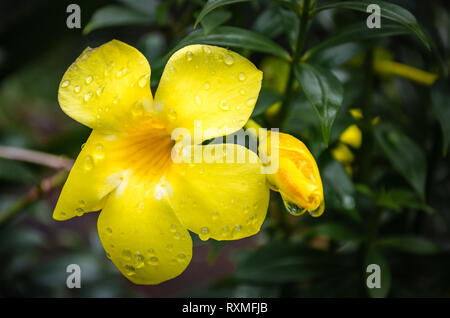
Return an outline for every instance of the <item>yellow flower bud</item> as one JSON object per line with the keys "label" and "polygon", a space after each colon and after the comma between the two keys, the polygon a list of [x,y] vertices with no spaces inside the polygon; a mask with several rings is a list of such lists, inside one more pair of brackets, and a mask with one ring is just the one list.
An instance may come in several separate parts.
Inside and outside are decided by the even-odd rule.
{"label": "yellow flower bud", "polygon": [[[267,131],[267,136],[260,134],[260,144],[259,151],[262,157],[267,156],[272,161],[278,159],[278,169],[273,173],[267,175],[267,179],[270,186],[273,190],[280,192],[287,208],[293,215],[300,215],[307,211],[313,216],[318,217],[323,213],[325,207],[322,183],[318,167],[314,158],[306,146],[299,140],[288,134]],[[278,134],[278,144],[273,143],[274,138],[273,134]]]}

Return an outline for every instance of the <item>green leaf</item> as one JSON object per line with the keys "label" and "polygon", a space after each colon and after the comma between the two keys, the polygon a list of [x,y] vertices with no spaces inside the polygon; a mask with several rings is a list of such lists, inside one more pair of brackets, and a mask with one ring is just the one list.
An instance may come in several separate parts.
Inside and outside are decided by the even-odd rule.
{"label": "green leaf", "polygon": [[446,156],[448,148],[450,141],[450,95],[448,92],[448,86],[442,85],[438,83],[431,88],[432,106],[432,110],[437,119],[438,119],[441,126],[443,138],[443,155]]}
{"label": "green leaf", "polygon": [[306,238],[317,235],[320,235],[328,237],[331,239],[341,241],[357,241],[360,239],[360,235],[353,230],[347,226],[343,224],[332,222],[327,223],[323,223],[312,227],[305,231],[302,236]]}
{"label": "green leaf", "polygon": [[296,243],[285,241],[271,241],[254,252],[248,252],[239,259],[235,275],[237,279],[254,281],[260,283],[279,283],[296,281],[297,282],[304,282],[316,278],[334,274],[341,269],[337,260],[338,257],[321,251],[310,249],[300,243]]}
{"label": "green leaf", "polygon": [[[332,207],[337,211],[345,215],[348,219],[356,222],[360,222],[361,218],[355,209],[356,205],[355,198],[355,189],[353,183],[342,164],[334,159],[328,154],[327,156],[322,156],[322,160],[319,163],[319,169],[323,178],[324,194],[326,202],[325,207]],[[324,158],[328,162],[323,162]]]}
{"label": "green leaf", "polygon": [[428,239],[410,235],[404,235],[400,236],[396,236],[386,237],[378,240],[377,242],[380,246],[394,248],[408,253],[421,255],[425,255],[434,254],[440,251],[439,247],[434,243]]}
{"label": "green leaf", "polygon": [[201,22],[202,27],[204,31],[205,35],[209,34],[210,32],[227,21],[232,17],[232,14],[228,11],[223,11],[219,10],[210,14],[204,18]]}
{"label": "green leaf", "polygon": [[108,5],[97,10],[93,15],[91,19],[84,29],[82,33],[87,34],[97,29],[108,27],[128,25],[152,25],[157,21],[151,17],[147,15],[133,10],[128,8],[114,5]]}
{"label": "green leaf", "polygon": [[387,23],[383,24],[383,27],[379,29],[368,29],[365,23],[357,22],[359,23],[352,24],[342,28],[334,33],[306,52],[302,60],[305,61],[322,51],[328,48],[351,42],[358,42],[374,38],[381,37],[404,34],[409,32],[402,26],[397,24]]}
{"label": "green leaf", "polygon": [[[375,298],[383,298],[387,296],[389,292],[391,285],[391,274],[389,265],[381,253],[375,248],[370,248],[367,252],[365,259],[365,265],[364,269],[366,280],[366,289],[370,297]],[[369,288],[367,285],[367,280],[371,281],[371,275],[373,275],[373,272],[367,272],[367,266],[371,264],[377,264],[380,268],[380,288]]]}
{"label": "green leaf", "polygon": [[339,66],[344,64],[350,61],[351,59],[365,51],[365,46],[360,43],[350,42],[328,48],[317,52],[317,54],[313,55],[309,61],[311,63],[325,67],[330,68]]}
{"label": "green leaf", "polygon": [[[430,48],[429,41],[421,29],[414,15],[404,8],[398,5],[386,1],[374,0],[361,0],[359,1],[349,1],[333,3],[325,5],[316,9],[315,12],[317,12],[328,9],[341,8],[354,10],[363,12],[367,12],[368,5],[374,4],[379,5],[381,17],[385,18],[400,24],[416,35],[425,45],[429,50]],[[377,29],[368,29],[366,26],[366,33]],[[380,29],[385,27],[383,22]]]}
{"label": "green leaf", "polygon": [[282,100],[282,94],[275,90],[267,87],[263,87],[260,92],[258,99],[252,114],[251,117],[255,117],[262,114],[267,109],[274,104]]}
{"label": "green leaf", "polygon": [[398,130],[387,124],[379,124],[374,127],[376,141],[384,152],[391,163],[393,168],[405,178],[421,198],[423,200],[425,196],[426,166],[426,158],[421,148],[408,137]]}
{"label": "green leaf", "polygon": [[319,66],[303,63],[301,63],[295,67],[295,74],[307,98],[314,108],[319,118],[321,125],[322,134],[324,141],[327,146],[330,138],[332,125],[337,115],[343,100],[343,88],[339,80],[329,71]]}
{"label": "green leaf", "polygon": [[160,4],[160,0],[120,0],[118,1],[122,3],[128,7],[135,10],[137,12],[142,12],[147,14],[151,16],[155,16],[156,11],[159,4]]}
{"label": "green leaf", "polygon": [[202,30],[198,30],[191,33],[177,44],[166,56],[167,57],[173,54],[177,50],[185,46],[192,44],[205,44],[216,45],[226,47],[230,47],[243,48],[258,52],[270,54],[277,56],[286,60],[290,60],[290,56],[288,52],[276,43],[262,35],[255,32],[235,27],[223,26],[217,28],[206,36]]}
{"label": "green leaf", "polygon": [[388,208],[393,210],[399,212],[405,207],[413,208],[422,210],[429,213],[433,213],[433,209],[420,199],[417,194],[406,189],[397,188],[397,189],[382,190],[377,196],[376,199],[376,205],[382,207]]}
{"label": "green leaf", "polygon": [[252,29],[257,32],[263,34],[269,38],[273,38],[281,34],[284,30],[282,17],[279,12],[279,8],[273,6],[261,13],[257,18],[253,25]]}
{"label": "green leaf", "polygon": [[194,25],[194,28],[199,24],[206,15],[217,8],[236,3],[251,1],[249,0],[208,0],[207,2],[202,9],[197,18]]}

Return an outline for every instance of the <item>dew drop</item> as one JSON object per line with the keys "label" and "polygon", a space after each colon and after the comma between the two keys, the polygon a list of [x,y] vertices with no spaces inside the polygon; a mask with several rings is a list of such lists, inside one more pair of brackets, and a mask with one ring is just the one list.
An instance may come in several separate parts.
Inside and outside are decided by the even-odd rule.
{"label": "dew drop", "polygon": [[187,51],[186,53],[186,57],[187,61],[192,61],[193,57],[193,53],[191,51]]}
{"label": "dew drop", "polygon": [[240,73],[239,73],[238,77],[240,81],[244,81],[246,78],[246,74],[242,72]]}
{"label": "dew drop", "polygon": [[283,200],[284,205],[287,211],[291,214],[295,216],[297,216],[303,214],[306,210],[303,208],[298,207],[297,205],[291,202]]}
{"label": "dew drop", "polygon": [[136,117],[139,116],[141,116],[143,113],[143,106],[141,102],[139,101],[132,106],[131,112],[132,110],[132,115]]}
{"label": "dew drop", "polygon": [[84,160],[84,170],[86,171],[90,171],[94,166],[94,162],[92,157],[91,156],[87,156]]}
{"label": "dew drop", "polygon": [[121,255],[123,259],[127,261],[131,260],[131,251],[129,249],[125,248],[125,250],[124,248]]}
{"label": "dew drop", "polygon": [[225,111],[229,110],[229,106],[226,100],[222,100],[219,105],[219,108],[224,111]]}
{"label": "dew drop", "polygon": [[145,259],[143,255],[139,253],[136,253],[135,256],[135,264],[136,268],[141,268],[145,266],[144,261]]}
{"label": "dew drop", "polygon": [[179,254],[178,254],[177,258],[179,262],[185,262],[186,260],[186,255],[181,253]]}
{"label": "dew drop", "polygon": [[93,94],[92,92],[88,92],[88,93],[84,95],[84,100],[87,102],[90,100]]}
{"label": "dew drop", "polygon": [[256,100],[255,98],[252,98],[248,99],[246,103],[248,105],[246,106],[253,107],[256,101]]}
{"label": "dew drop", "polygon": [[96,92],[97,96],[100,96],[102,93],[104,89],[104,86],[102,86],[98,88]]}
{"label": "dew drop", "polygon": [[209,239],[210,235],[209,229],[206,227],[202,227],[200,230],[199,237],[201,240],[205,241]]}
{"label": "dew drop", "polygon": [[149,265],[155,266],[159,264],[159,260],[156,256],[152,256],[152,258],[151,256],[148,262]]}
{"label": "dew drop", "polygon": [[61,87],[65,88],[66,87],[71,83],[67,80],[66,80],[61,83]]}
{"label": "dew drop", "polygon": [[204,89],[208,90],[211,86],[209,82],[205,82],[204,87]]}
{"label": "dew drop", "polygon": [[149,79],[150,74],[147,74],[143,76],[139,79],[138,83],[139,87],[144,88],[148,82],[148,77]]}
{"label": "dew drop", "polygon": [[206,54],[210,55],[208,54],[211,54],[211,50],[210,47],[206,46],[203,46],[203,50]]}
{"label": "dew drop", "polygon": [[86,79],[86,84],[90,84],[93,80],[93,77],[92,76],[88,76]]}
{"label": "dew drop", "polygon": [[220,214],[216,211],[213,211],[212,220],[215,221],[218,219],[219,215]]}
{"label": "dew drop", "polygon": [[127,277],[128,276],[132,276],[136,275],[136,271],[135,267],[134,267],[131,265],[127,264],[126,266],[125,264],[125,269]]}
{"label": "dew drop", "polygon": [[125,75],[127,71],[127,68],[122,68],[124,69],[119,70],[116,74],[117,77],[121,77]]}
{"label": "dew drop", "polygon": [[95,158],[96,159],[100,160],[104,158],[104,149],[103,145],[99,143],[100,144],[96,144],[95,149],[95,151],[93,155]]}
{"label": "dew drop", "polygon": [[225,54],[224,59],[224,63],[229,66],[233,65],[234,63],[234,59],[231,55],[227,54]]}
{"label": "dew drop", "polygon": [[81,91],[81,87],[78,85],[74,87],[74,91],[75,93],[79,93]]}

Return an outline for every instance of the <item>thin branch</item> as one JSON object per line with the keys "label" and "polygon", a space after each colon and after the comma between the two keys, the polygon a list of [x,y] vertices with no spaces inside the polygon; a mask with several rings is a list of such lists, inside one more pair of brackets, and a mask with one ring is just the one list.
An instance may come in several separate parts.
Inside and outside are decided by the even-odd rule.
{"label": "thin branch", "polygon": [[14,218],[22,211],[26,208],[31,205],[44,195],[48,194],[51,191],[59,187],[63,184],[67,177],[69,171],[63,170],[58,172],[53,175],[42,180],[40,184],[34,186],[24,195],[17,200],[13,206],[6,211],[1,214],[0,221],[0,227],[4,226],[10,222]]}
{"label": "thin branch", "polygon": [[73,165],[74,161],[71,159],[64,158],[60,156],[53,155],[37,151],[29,150],[20,148],[5,146],[0,146],[0,158],[2,158],[21,161],[33,163],[53,168],[59,170],[70,170]]}

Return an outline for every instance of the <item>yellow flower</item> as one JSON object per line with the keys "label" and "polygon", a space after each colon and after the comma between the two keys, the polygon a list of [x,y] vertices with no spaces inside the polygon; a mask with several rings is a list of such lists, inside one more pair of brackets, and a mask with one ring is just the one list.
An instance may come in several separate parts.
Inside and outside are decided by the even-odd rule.
{"label": "yellow flower", "polygon": [[[267,179],[272,189],[280,193],[288,210],[293,214],[298,215],[307,211],[313,216],[318,217],[323,213],[325,207],[322,183],[318,167],[314,158],[306,146],[299,140],[289,134],[267,131],[267,137],[261,134],[259,137],[261,141],[259,151],[262,158],[267,158],[270,160],[278,160],[278,170],[274,173],[267,175]],[[277,145],[272,144],[274,139],[279,141]],[[278,138],[272,138],[272,134],[278,134]],[[278,153],[278,158],[275,154]]]}
{"label": "yellow flower", "polygon": [[[198,234],[201,239],[234,240],[258,233],[267,211],[270,190],[264,185],[265,177],[260,171],[262,165],[256,154],[241,146],[233,144],[214,145],[212,150],[221,150],[228,157],[242,155],[253,160],[240,163],[193,161],[174,162],[172,153],[180,141],[171,139],[171,134],[177,128],[182,128],[193,134],[199,120],[203,129],[228,127],[227,133],[239,130],[250,117],[261,87],[262,73],[250,61],[235,53],[219,47],[203,45],[190,45],[176,52],[167,62],[153,101],[149,83],[151,69],[145,57],[133,47],[119,41],[114,40],[94,49],[87,48],[65,73],[60,85],[58,98],[61,107],[66,114],[93,130],[77,159],[64,186],[53,216],[57,220],[65,220],[92,211],[101,210],[98,221],[98,233],[107,255],[125,276],[136,284],[156,284],[180,275],[189,264],[192,254],[192,241],[188,230]],[[196,142],[194,149],[204,150],[203,140],[223,135],[225,130],[204,136]],[[192,160],[192,152],[182,154]]]}

